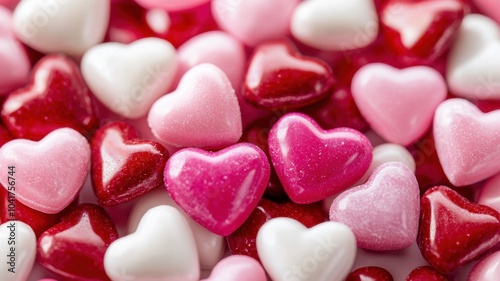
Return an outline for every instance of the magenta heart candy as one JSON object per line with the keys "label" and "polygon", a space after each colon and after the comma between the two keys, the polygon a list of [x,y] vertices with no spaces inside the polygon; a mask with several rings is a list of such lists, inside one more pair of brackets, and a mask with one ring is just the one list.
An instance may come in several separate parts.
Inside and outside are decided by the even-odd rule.
{"label": "magenta heart candy", "polygon": [[258,203],[264,192],[270,177],[270,165],[264,152],[256,146],[248,143],[240,143],[217,152],[210,152],[194,148],[183,149],[174,154],[168,161],[165,168],[164,177],[165,185],[173,200],[194,220],[209,230],[219,235],[226,236],[233,232],[244,223]]}
{"label": "magenta heart candy", "polygon": [[440,104],[435,113],[433,130],[436,149],[440,162],[447,177],[454,186],[462,186],[472,184],[478,182],[494,175],[500,172],[500,133],[500,110],[496,110],[489,113],[483,113],[472,103],[464,99],[450,99]]}
{"label": "magenta heart candy", "polygon": [[447,92],[446,82],[439,72],[430,67],[424,66],[412,67],[400,70],[388,65],[380,63],[374,63],[362,67],[355,75],[352,82],[352,93],[359,110],[374,130],[387,141],[407,146],[414,142],[424,135],[431,125],[435,109],[446,98]]}
{"label": "magenta heart candy", "polygon": [[286,192],[295,203],[304,204],[316,202],[343,191],[358,181],[368,169],[372,159],[372,147],[368,139],[358,131],[348,128],[338,128],[326,131],[320,128],[313,119],[305,115],[297,113],[290,113],[281,118],[273,127],[269,135],[269,150],[273,164]]}
{"label": "magenta heart candy", "polygon": [[213,270],[209,278],[208,279],[204,279],[201,281],[266,281],[267,279],[266,274],[259,262],[252,258],[247,256],[239,255],[233,255],[226,258],[219,262]]}
{"label": "magenta heart candy", "polygon": [[[76,198],[87,176],[90,166],[90,147],[86,139],[75,130],[67,128],[56,129],[38,142],[22,139],[11,140],[0,148],[0,168],[5,172],[5,176],[0,177],[0,182],[7,190],[16,192],[16,199],[27,206],[38,211],[49,214],[54,214],[60,212]],[[7,177],[7,172],[11,172]]]}
{"label": "magenta heart candy", "polygon": [[343,223],[350,227],[354,233],[359,247],[372,250],[398,250],[406,248],[413,244],[417,238],[420,204],[420,192],[418,183],[411,169],[402,163],[396,162],[389,162],[378,167],[373,173],[367,183],[347,190],[334,199],[330,211],[330,220]]}

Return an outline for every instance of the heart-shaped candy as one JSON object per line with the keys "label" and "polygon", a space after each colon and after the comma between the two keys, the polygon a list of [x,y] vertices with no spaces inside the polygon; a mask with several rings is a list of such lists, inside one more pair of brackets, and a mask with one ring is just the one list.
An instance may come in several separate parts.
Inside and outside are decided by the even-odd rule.
{"label": "heart-shaped candy", "polygon": [[22,86],[27,82],[30,69],[30,63],[26,52],[20,42],[16,38],[12,29],[11,20],[12,22],[12,17],[11,12],[0,5],[0,65],[2,66],[0,69],[0,95],[7,94],[14,90],[15,90]]}
{"label": "heart-shaped candy", "polygon": [[500,72],[497,71],[500,66],[500,28],[498,24],[489,18],[485,16],[477,14],[472,14],[465,17],[459,30],[458,35],[450,54],[448,58],[447,71],[447,81],[451,92],[458,96],[470,99],[500,99]]}
{"label": "heart-shaped candy", "polygon": [[77,196],[88,174],[90,163],[90,148],[86,139],[80,133],[68,128],[62,128],[54,131],[38,142],[21,139],[17,139],[9,142],[0,148],[0,167],[5,171],[11,172],[8,177],[0,177],[0,183],[9,191],[15,191],[17,200],[35,210],[50,214],[58,213],[70,204]]}
{"label": "heart-shaped candy", "polygon": [[366,46],[373,42],[377,38],[379,25],[375,6],[372,0],[330,1],[332,0],[309,0],[301,2],[294,12],[291,21],[291,32],[295,38],[305,44],[318,49],[331,51],[342,50],[349,50],[361,48]]}
{"label": "heart-shaped candy", "polygon": [[160,140],[172,146],[183,147],[222,148],[237,142],[241,136],[242,132],[241,114],[235,92],[226,74],[217,67],[211,64],[201,64],[192,68],[184,75],[175,91],[164,96],[154,103],[148,115],[148,123],[154,135]]}
{"label": "heart-shaped candy", "polygon": [[212,12],[216,21],[221,28],[233,35],[249,46],[254,46],[265,41],[282,38],[289,33],[290,18],[295,8],[301,0],[275,0],[271,1],[263,0],[212,0]]}
{"label": "heart-shaped candy", "polygon": [[0,280],[13,281],[23,281],[27,280],[34,265],[36,254],[36,238],[32,229],[25,223],[18,221],[10,221],[0,225],[0,252],[3,261],[0,264]]}
{"label": "heart-shaped candy", "polygon": [[441,55],[450,47],[453,42],[454,36],[459,27],[464,16],[469,10],[463,0],[443,0],[435,1],[419,0],[415,1],[399,0],[389,0],[384,3],[379,12],[382,32],[390,48],[399,56],[404,56],[410,60],[415,60],[419,62],[433,61]]}
{"label": "heart-shaped candy", "polygon": [[175,0],[134,0],[138,3],[144,7],[150,9],[164,9],[171,12],[190,9],[201,5],[210,2],[210,0],[185,0],[181,1]]}
{"label": "heart-shaped candy", "polygon": [[89,90],[82,78],[78,67],[70,58],[60,55],[49,55],[40,60],[35,66],[32,72],[29,85],[10,94],[5,101],[2,108],[2,118],[11,133],[18,138],[25,138],[35,140],[39,140],[55,129],[66,127],[72,128],[85,135],[89,135],[99,125]]}
{"label": "heart-shaped candy", "polygon": [[164,205],[172,206],[178,210],[188,222],[195,239],[198,254],[200,263],[201,269],[210,270],[222,259],[225,249],[225,242],[224,237],[215,234],[209,231],[190,218],[171,198],[165,188],[161,188],[150,192],[142,197],[134,203],[134,206],[130,214],[128,222],[128,233],[135,232],[142,216],[150,209],[157,206]]}
{"label": "heart-shaped candy", "polygon": [[419,230],[417,241],[423,257],[436,269],[442,273],[448,273],[471,261],[482,257],[494,246],[500,242],[500,214],[487,206],[472,203],[453,190],[443,186],[438,186],[428,190],[422,197]]}
{"label": "heart-shaped candy", "polygon": [[424,66],[418,66],[400,70],[380,62],[363,66],[355,75],[352,82],[352,94],[360,111],[372,128],[376,132],[387,141],[407,146],[420,138],[431,126],[435,109],[446,98],[447,92],[446,83],[439,72],[430,67]]}
{"label": "heart-shaped candy", "polygon": [[500,9],[499,2],[494,0],[472,0],[472,1],[481,12],[493,19],[499,24],[500,24]]}
{"label": "heart-shaped candy", "polygon": [[296,108],[306,106],[319,100],[331,93],[335,80],[331,69],[328,64],[317,58],[302,56],[291,42],[286,40],[259,45],[256,49],[251,59],[246,75],[244,86],[243,96],[251,103],[258,106],[270,109],[277,109]]}
{"label": "heart-shaped candy", "polygon": [[89,280],[109,280],[104,269],[103,261],[105,253],[109,245],[119,237],[116,229],[110,217],[102,207],[90,204],[83,204],[78,206],[66,216],[62,220],[60,223],[52,227],[43,233],[39,239],[38,244],[38,262],[47,269],[67,279],[80,281]]}
{"label": "heart-shaped candy", "polygon": [[341,192],[359,180],[367,170],[372,160],[372,147],[368,139],[358,131],[347,128],[339,128],[326,131],[321,129],[311,117],[297,113],[290,113],[281,118],[273,127],[269,135],[269,148],[272,162],[286,192],[295,203],[305,204],[315,202]]}
{"label": "heart-shaped candy", "polygon": [[91,170],[92,184],[99,203],[103,206],[110,206],[129,201],[155,188],[163,185],[163,172],[169,153],[162,145],[156,142],[139,139],[138,133],[131,125],[121,122],[113,122],[107,124],[99,129],[94,135],[91,144],[92,155],[91,159],[92,163]]}
{"label": "heart-shaped candy", "polygon": [[189,225],[182,215],[175,208],[168,206],[159,206],[151,209],[145,213],[139,224],[137,231],[119,239],[112,243],[107,250],[104,259],[104,266],[109,277],[114,281],[127,280],[131,281],[154,280],[169,280],[198,281],[200,273],[198,258],[195,241]]}
{"label": "heart-shaped candy", "polygon": [[154,102],[168,91],[176,75],[177,67],[176,49],[167,41],[159,38],[144,38],[127,45],[112,42],[98,45],[93,47],[86,52],[82,59],[81,67],[83,76],[89,87],[97,98],[112,111],[126,118],[135,119],[145,116]]}
{"label": "heart-shaped candy", "polygon": [[367,266],[369,267],[365,267],[359,268],[351,272],[347,277],[345,281],[363,281],[365,280],[370,281],[394,281],[394,280],[390,272],[389,273],[386,269],[374,266]]}
{"label": "heart-shaped candy", "polygon": [[57,53],[61,52],[73,56],[81,56],[90,47],[101,42],[104,38],[109,18],[110,0],[59,0],[49,1],[28,0],[19,2],[14,12],[13,23],[14,29],[18,38],[29,46],[43,53]]}
{"label": "heart-shaped candy", "polygon": [[477,203],[488,206],[494,209],[500,213],[500,174],[492,177],[487,180],[484,185],[481,189],[477,198]]}
{"label": "heart-shaped candy", "polygon": [[500,167],[498,164],[500,160],[500,136],[498,133],[500,130],[500,109],[486,114],[481,112],[477,107],[467,100],[461,99],[449,99],[441,104],[437,109],[435,114],[433,130],[436,150],[441,164],[447,177],[454,186],[462,186],[475,183],[494,175],[500,171]]}
{"label": "heart-shaped candy", "polygon": [[266,273],[262,267],[259,262],[252,258],[245,256],[237,255],[233,255],[224,259],[218,263],[211,273],[210,277],[201,281],[267,281]]}
{"label": "heart-shaped candy", "polygon": [[372,250],[398,250],[406,248],[413,244],[417,236],[419,215],[419,198],[420,192],[418,183],[412,171],[404,164],[397,162],[389,162],[378,167],[374,172],[366,184],[354,187],[342,193],[334,199],[330,209],[330,220],[343,223],[350,227],[356,236],[357,243],[359,247]]}
{"label": "heart-shaped candy", "polygon": [[447,281],[449,280],[440,274],[433,268],[429,266],[422,266],[412,270],[405,280],[406,281]]}
{"label": "heart-shaped candy", "polygon": [[496,281],[500,275],[500,252],[496,252],[483,259],[473,267],[466,281]]}
{"label": "heart-shaped candy", "polygon": [[174,154],[166,163],[164,178],[166,188],[174,201],[194,220],[209,230],[221,236],[226,236],[233,232],[244,223],[258,203],[264,192],[270,177],[270,168],[268,160],[264,152],[253,144],[240,143],[217,152],[210,152],[193,148],[184,149]]}
{"label": "heart-shaped candy", "polygon": [[297,221],[289,218],[275,218],[265,223],[258,232],[257,241],[257,250],[262,263],[270,277],[275,281],[298,280],[333,281],[343,281],[351,270],[356,254],[356,239],[350,228],[338,222],[325,222],[308,229]]}

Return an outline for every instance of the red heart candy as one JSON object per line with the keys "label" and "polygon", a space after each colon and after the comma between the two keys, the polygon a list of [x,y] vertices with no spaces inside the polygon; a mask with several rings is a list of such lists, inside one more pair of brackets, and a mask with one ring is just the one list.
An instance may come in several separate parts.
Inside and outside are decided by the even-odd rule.
{"label": "red heart candy", "polygon": [[162,145],[156,142],[144,140],[140,140],[137,132],[131,125],[121,122],[112,122],[100,128],[93,137],[91,144],[91,159],[92,163],[91,170],[92,184],[99,203],[104,206],[111,206],[129,201],[159,186],[163,186],[163,172],[169,153]]}
{"label": "red heart candy", "polygon": [[264,152],[256,146],[248,143],[240,143],[217,152],[209,152],[204,150],[192,148],[180,150],[169,159],[165,167],[164,178],[165,185],[173,200],[192,218],[201,225],[216,234],[226,236],[233,232],[244,223],[258,203],[264,192],[270,177],[270,165]]}
{"label": "red heart candy", "polygon": [[406,279],[406,281],[447,281],[449,280],[440,274],[433,268],[429,266],[422,266],[412,270]]}
{"label": "red heart candy", "polygon": [[103,261],[105,253],[109,245],[118,238],[118,233],[111,219],[103,208],[96,205],[88,204],[83,204],[78,206],[69,214],[63,218],[61,222],[44,232],[38,241],[38,260],[41,265],[50,271],[70,280],[82,281],[91,280],[110,280],[105,273]]}
{"label": "red heart candy", "polygon": [[307,227],[312,227],[325,221],[326,216],[320,203],[316,203],[307,205],[301,205],[289,202],[279,204],[266,199],[262,199],[244,224],[233,233],[226,238],[230,252],[234,255],[246,255],[260,261],[256,247],[256,240],[257,234],[261,226],[270,219],[280,217],[286,217],[295,219]]}
{"label": "red heart candy", "polygon": [[432,61],[441,55],[450,47],[453,42],[454,35],[460,26],[462,19],[469,9],[461,0],[440,0],[436,1],[420,0],[388,0],[382,7],[380,11],[380,17],[381,29],[384,34],[389,46],[397,55],[421,62]]}
{"label": "red heart candy", "polygon": [[94,109],[89,90],[83,80],[77,65],[67,57],[60,55],[48,55],[38,62],[34,68],[28,86],[10,94],[3,105],[2,110],[2,118],[8,129],[15,137],[39,140],[55,129],[66,127],[72,128],[85,135],[89,135],[98,125],[98,121]]}
{"label": "red heart candy", "polygon": [[374,266],[367,266],[369,267],[365,267],[359,268],[353,271],[347,276],[345,281],[392,281],[394,280],[391,274],[386,270],[382,268]]}
{"label": "red heart candy", "polygon": [[274,125],[269,135],[269,145],[270,153],[273,164],[286,192],[294,202],[301,204],[316,202],[343,191],[351,186],[359,180],[367,170],[372,160],[372,147],[368,139],[358,131],[348,128],[339,128],[326,131],[320,128],[312,118],[302,114],[292,113],[284,116]]}
{"label": "red heart candy", "polygon": [[289,41],[279,41],[261,45],[256,49],[250,61],[244,84],[243,96],[251,103],[258,106],[270,109],[299,108],[313,103],[325,97],[331,93],[335,80],[331,68],[324,62],[316,58],[310,57],[302,56]]}
{"label": "red heart candy", "polygon": [[500,242],[500,214],[492,208],[483,205],[472,203],[453,190],[444,186],[437,186],[428,190],[421,198],[421,210],[419,231],[417,239],[417,243],[424,258],[437,270],[442,273],[448,273],[473,260],[480,258],[494,246]]}

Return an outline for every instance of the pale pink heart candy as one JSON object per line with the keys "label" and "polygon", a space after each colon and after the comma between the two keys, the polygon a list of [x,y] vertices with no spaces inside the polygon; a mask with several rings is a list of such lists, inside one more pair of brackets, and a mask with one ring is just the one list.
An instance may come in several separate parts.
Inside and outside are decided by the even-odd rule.
{"label": "pale pink heart candy", "polygon": [[23,46],[16,38],[12,28],[12,16],[10,11],[0,6],[0,84],[0,95],[7,94],[19,88],[27,83],[28,78],[31,68],[29,59]]}
{"label": "pale pink heart candy", "polygon": [[433,130],[436,150],[441,164],[447,177],[454,186],[464,186],[478,182],[494,175],[500,172],[500,133],[500,110],[496,110],[486,114],[482,112],[472,103],[464,99],[455,98],[443,102],[437,109],[435,114]]}
{"label": "pale pink heart candy", "polygon": [[266,273],[258,261],[250,257],[241,255],[233,255],[226,258],[219,262],[212,272],[209,278],[201,280],[204,281],[267,281]]}
{"label": "pale pink heart candy", "polygon": [[379,62],[362,67],[355,75],[352,82],[352,93],[359,110],[375,131],[387,141],[406,146],[418,140],[431,126],[435,109],[446,98],[447,92],[446,84],[441,74],[432,68],[425,66],[412,67],[400,70]]}
{"label": "pale pink heart candy", "polygon": [[420,206],[420,192],[417,180],[411,169],[401,162],[391,162],[382,165],[375,170],[366,184],[354,187],[342,193],[334,199],[330,209],[330,220],[340,222],[350,227],[355,234],[359,248],[382,251],[387,250],[398,250],[406,248],[413,244],[417,236]]}
{"label": "pale pink heart candy", "polygon": [[211,64],[202,64],[192,68],[184,75],[175,91],[164,96],[154,103],[148,115],[148,123],[154,135],[160,140],[172,146],[181,147],[220,148],[236,143],[242,134],[242,123],[240,110],[235,91],[225,73],[217,67]]}
{"label": "pale pink heart candy", "polygon": [[500,274],[500,250],[484,258],[478,263],[473,267],[466,281],[498,281]]}
{"label": "pale pink heart candy", "polygon": [[336,51],[358,49],[366,46],[373,42],[377,38],[378,32],[378,18],[373,0],[351,0],[347,1],[337,0],[309,0],[301,2],[294,12],[291,21],[291,32],[295,38],[305,44],[318,49],[330,51]]}
{"label": "pale pink heart candy", "polygon": [[494,209],[500,213],[500,174],[497,175],[492,177],[488,179],[480,191],[477,199],[477,203],[488,206]]}
{"label": "pale pink heart candy", "polygon": [[88,49],[92,46],[102,42],[106,33],[107,27],[109,21],[110,5],[110,0],[53,0],[49,1],[29,0],[24,0],[19,3],[14,11],[13,24],[15,32],[19,39],[29,46],[43,53],[56,53],[61,52],[72,56],[79,57]]}
{"label": "pale pink heart candy", "polygon": [[457,33],[457,37],[448,57],[447,63],[446,76],[447,82],[452,93],[457,96],[469,99],[500,99],[500,73],[498,70],[500,67],[500,27],[498,23],[485,16],[477,14],[468,14],[464,19]]}
{"label": "pale pink heart candy", "polygon": [[179,11],[188,9],[193,8],[207,3],[211,1],[209,0],[154,0],[134,0],[139,4],[144,7],[148,9],[164,9],[168,11]]}
{"label": "pale pink heart candy", "polygon": [[[90,148],[86,139],[74,129],[62,128],[53,131],[38,142],[22,139],[13,140],[0,147],[0,168],[7,172],[11,166],[15,167],[14,172],[16,199],[31,208],[49,214],[54,214],[61,211],[71,203],[77,196],[86,179],[90,166]],[[8,191],[13,179],[6,177],[0,177],[0,182]]]}
{"label": "pale pink heart candy", "polygon": [[128,233],[132,233],[136,230],[142,216],[151,208],[162,205],[167,205],[176,208],[184,217],[188,222],[194,236],[199,257],[200,265],[202,269],[210,270],[223,258],[225,247],[225,241],[224,237],[214,234],[203,227],[190,218],[171,198],[165,188],[151,192],[143,196],[136,201],[129,217],[128,226]]}
{"label": "pale pink heart candy", "polygon": [[230,33],[249,46],[254,46],[265,41],[282,38],[289,33],[290,18],[295,8],[300,2],[300,0],[275,0],[271,1],[267,0],[212,0],[212,12],[214,17],[220,28]]}
{"label": "pale pink heart candy", "polygon": [[177,65],[176,49],[167,41],[159,38],[143,38],[128,45],[112,42],[97,45],[88,50],[83,57],[81,64],[82,74],[87,84],[94,94],[107,108],[125,118],[136,119],[146,115],[154,102],[169,90],[176,75]]}
{"label": "pale pink heart candy", "polygon": [[282,217],[269,220],[259,230],[257,236],[257,251],[262,264],[273,281],[307,280],[312,281],[344,281],[351,269],[356,256],[356,239],[351,229],[342,223],[334,222],[324,222],[311,228],[306,227],[296,220]]}
{"label": "pale pink heart candy", "polygon": [[257,119],[266,115],[268,111],[256,108],[247,102],[245,98],[241,95],[241,85],[245,69],[246,57],[244,47],[241,43],[232,36],[225,32],[219,31],[211,31],[196,36],[192,38],[179,47],[178,52],[179,67],[178,80],[191,68],[202,63],[210,63],[215,65],[221,69],[228,77],[236,91],[241,111],[243,123],[244,127]]}
{"label": "pale pink heart candy", "polygon": [[491,18],[495,20],[499,25],[500,23],[500,2],[497,0],[473,0],[474,3],[479,10],[483,13],[487,15]]}
{"label": "pale pink heart candy", "polygon": [[[0,225],[0,254],[2,258],[2,262],[0,264],[0,280],[5,281],[23,281],[27,280],[35,262],[37,242],[35,234],[29,225],[19,221],[10,221]],[[8,256],[11,255],[11,247],[15,248],[15,250],[13,259]],[[12,265],[8,263],[12,261]]]}

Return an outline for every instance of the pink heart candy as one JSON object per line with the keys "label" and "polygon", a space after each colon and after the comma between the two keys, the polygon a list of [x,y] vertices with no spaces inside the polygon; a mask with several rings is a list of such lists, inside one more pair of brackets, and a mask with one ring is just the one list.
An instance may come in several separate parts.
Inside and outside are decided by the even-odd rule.
{"label": "pink heart candy", "polygon": [[498,281],[500,274],[500,250],[490,255],[483,259],[473,267],[466,281]]}
{"label": "pink heart candy", "polygon": [[155,102],[150,110],[148,117],[148,123],[153,133],[159,140],[176,147],[187,147],[220,148],[236,143],[242,134],[242,124],[240,110],[235,92],[225,73],[217,67],[211,64],[202,64],[192,68],[184,75],[175,91],[164,96]]}
{"label": "pink heart candy", "polygon": [[183,1],[175,0],[134,0],[139,4],[148,9],[164,9],[172,12],[184,10],[196,7],[210,2],[210,0],[181,0]]}
{"label": "pink heart candy", "polygon": [[268,160],[264,152],[256,146],[246,143],[240,143],[216,152],[210,152],[199,149],[191,148],[183,149],[171,156],[166,165],[164,175],[165,185],[173,200],[192,218],[201,225],[216,234],[226,236],[233,232],[244,223],[258,203],[269,181],[270,175],[270,168]]}
{"label": "pink heart candy", "polygon": [[224,259],[218,263],[211,273],[210,277],[201,281],[266,281],[267,279],[266,274],[260,263],[254,259],[250,257],[241,255],[233,255]]}
{"label": "pink heart candy", "polygon": [[289,27],[292,14],[295,8],[300,2],[300,0],[275,0],[271,1],[267,0],[212,0],[212,12],[216,21],[221,28],[233,35],[249,46],[254,46],[265,41],[282,38],[289,33]]}
{"label": "pink heart candy", "polygon": [[306,204],[322,200],[328,197],[343,191],[358,181],[368,169],[372,159],[372,147],[368,139],[358,131],[348,128],[338,128],[326,131],[320,128],[314,120],[306,115],[295,113],[290,113],[281,118],[272,128],[269,135],[269,149],[272,162],[287,194],[295,203]]}
{"label": "pink heart candy", "polygon": [[488,206],[494,209],[500,213],[500,173],[499,175],[494,176],[487,180],[483,187],[481,189],[477,199],[477,203]]}
{"label": "pink heart candy", "polygon": [[419,196],[420,192],[418,183],[414,174],[406,165],[398,162],[391,162],[382,165],[375,170],[366,184],[355,187],[344,192],[334,199],[330,209],[330,220],[343,223],[350,227],[354,233],[359,247],[372,250],[398,250],[406,248],[413,244],[417,237],[420,205]]}
{"label": "pink heart candy", "polygon": [[0,95],[7,94],[19,88],[27,83],[31,66],[25,50],[21,43],[16,38],[12,29],[12,17],[11,12],[0,5],[0,87]]}
{"label": "pink heart candy", "polygon": [[44,213],[53,214],[60,212],[72,202],[77,196],[86,179],[90,166],[90,148],[86,139],[75,130],[67,128],[56,129],[38,142],[22,139],[13,140],[0,147],[0,167],[7,173],[10,167],[14,167],[11,177],[0,177],[0,183],[8,190],[14,187],[17,200],[31,208]]}
{"label": "pink heart candy", "polygon": [[486,15],[493,19],[498,23],[500,24],[500,2],[497,0],[473,0],[474,3],[479,10]]}
{"label": "pink heart candy", "polygon": [[489,113],[483,113],[472,103],[464,99],[460,99],[456,98],[445,101],[438,107],[435,114],[433,131],[436,149],[439,160],[447,177],[454,186],[462,186],[472,184],[478,182],[494,175],[500,171],[500,134],[500,110],[496,110]]}
{"label": "pink heart candy", "polygon": [[352,93],[359,110],[375,131],[387,141],[407,146],[419,139],[431,126],[434,112],[438,105],[445,100],[447,93],[446,83],[440,73],[432,68],[425,66],[412,67],[400,70],[379,62],[362,67],[355,75],[352,82]]}

